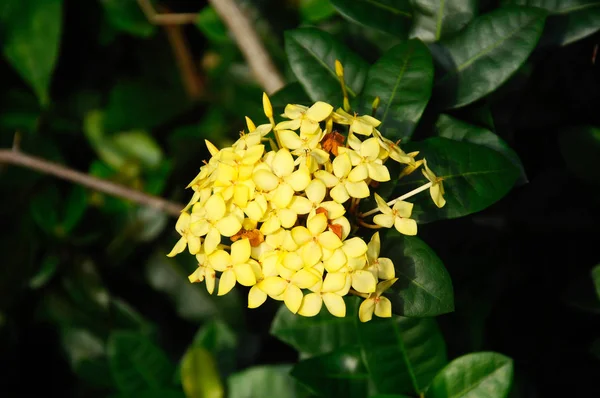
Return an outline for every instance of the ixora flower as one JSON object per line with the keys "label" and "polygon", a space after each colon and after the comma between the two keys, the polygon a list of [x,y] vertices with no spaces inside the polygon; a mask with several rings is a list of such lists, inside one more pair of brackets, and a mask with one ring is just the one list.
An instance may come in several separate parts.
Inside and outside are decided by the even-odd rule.
{"label": "ixora flower", "polygon": [[[382,122],[369,115],[359,115],[351,111],[345,88],[342,65],[336,62],[336,74],[340,78],[344,97],[342,109],[320,101],[310,105],[288,104],[281,116],[287,120],[276,124],[272,106],[267,95],[263,95],[263,109],[268,122],[257,126],[246,116],[247,131],[230,147],[220,148],[206,141],[210,156],[188,187],[193,190],[192,199],[182,211],[175,227],[180,237],[168,256],[172,257],[187,250],[198,260],[198,268],[188,277],[191,283],[205,282],[209,293],[226,294],[239,284],[248,287],[248,308],[257,308],[269,298],[280,301],[293,313],[303,316],[316,316],[324,307],[335,317],[346,317],[345,295],[355,295],[363,298],[358,315],[361,322],[369,321],[373,316],[388,317],[392,316],[392,302],[383,295],[397,281],[393,258],[380,257],[380,234],[371,230],[394,227],[403,235],[417,235],[417,222],[411,218],[413,206],[407,199],[427,189],[437,207],[445,205],[442,178],[435,175],[424,159],[415,159],[419,152],[405,153],[396,142],[384,137],[378,129]],[[384,199],[376,192],[390,181],[410,174],[421,167],[427,183],[397,198]],[[361,200],[374,198],[377,207],[364,213],[359,212]],[[403,166],[399,176],[390,176],[389,161]]]}

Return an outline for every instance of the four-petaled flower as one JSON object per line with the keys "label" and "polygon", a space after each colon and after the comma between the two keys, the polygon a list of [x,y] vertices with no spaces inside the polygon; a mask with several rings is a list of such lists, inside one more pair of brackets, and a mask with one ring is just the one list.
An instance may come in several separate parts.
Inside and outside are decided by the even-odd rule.
{"label": "four-petaled flower", "polygon": [[392,306],[390,300],[381,295],[399,279],[395,278],[394,279],[383,281],[377,284],[376,292],[370,294],[361,304],[359,308],[359,318],[361,322],[366,322],[371,320],[374,313],[378,317],[392,317]]}
{"label": "four-petaled flower", "polygon": [[372,221],[376,224],[383,227],[389,228],[393,226],[401,233],[405,235],[417,235],[417,222],[409,217],[412,215],[413,204],[405,201],[396,201],[391,209],[388,205],[376,192],[375,197],[378,209],[382,214],[375,215]]}

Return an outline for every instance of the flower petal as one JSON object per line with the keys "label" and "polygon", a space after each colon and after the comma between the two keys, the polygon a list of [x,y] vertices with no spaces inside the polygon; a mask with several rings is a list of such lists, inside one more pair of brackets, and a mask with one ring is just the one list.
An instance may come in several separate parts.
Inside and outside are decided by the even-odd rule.
{"label": "flower petal", "polygon": [[343,244],[343,250],[347,256],[352,257],[358,257],[362,256],[366,253],[368,249],[367,245],[364,240],[359,237],[354,237],[344,241]]}
{"label": "flower petal", "polygon": [[239,219],[232,215],[223,218],[218,221],[215,226],[218,231],[222,235],[226,237],[230,237],[234,235],[242,229],[242,225]]}
{"label": "flower petal", "polygon": [[345,303],[342,297],[334,293],[325,293],[322,297],[326,307],[331,314],[337,317],[345,317],[346,313],[346,308]]}
{"label": "flower petal", "polygon": [[219,284],[217,296],[221,296],[226,294],[232,290],[236,283],[236,277],[234,272],[232,269],[228,269],[221,274]]}
{"label": "flower petal", "polygon": [[369,172],[366,164],[362,163],[352,169],[348,175],[348,181],[354,182],[358,182],[366,180],[369,176]]}
{"label": "flower petal", "polygon": [[297,313],[300,315],[308,317],[316,316],[320,311],[322,307],[323,301],[320,294],[310,293],[303,297],[302,303]]}
{"label": "flower petal", "polygon": [[320,122],[324,120],[329,117],[333,110],[333,106],[327,103],[321,101],[317,101],[306,111],[305,116],[309,119],[316,122]]}
{"label": "flower petal", "polygon": [[236,241],[232,243],[231,248],[231,261],[233,265],[246,263],[249,259],[251,254],[251,247],[249,239],[245,238]]}
{"label": "flower petal", "polygon": [[322,291],[325,292],[336,292],[341,290],[345,287],[347,274],[343,272],[328,272],[323,282]]}
{"label": "flower petal", "polygon": [[377,281],[371,272],[364,270],[358,270],[353,273],[352,278],[352,287],[357,291],[361,293],[370,293],[375,292],[377,283]]}
{"label": "flower petal", "polygon": [[345,184],[341,184],[334,186],[330,191],[330,195],[334,201],[341,204],[346,202],[350,197],[350,196],[346,188]]}
{"label": "flower petal", "polygon": [[378,302],[376,303],[374,312],[376,316],[381,317],[388,317],[388,318],[392,316],[392,305],[390,301],[390,300],[385,297],[380,297]]}
{"label": "flower petal", "polygon": [[324,199],[326,195],[327,189],[325,183],[319,179],[315,179],[310,182],[306,188],[305,192],[307,196],[310,201],[316,204],[320,204]]}
{"label": "flower petal", "polygon": [[330,250],[334,250],[342,246],[343,244],[341,240],[334,232],[330,231],[325,231],[318,236],[318,242],[322,247]]}
{"label": "flower petal", "polygon": [[378,258],[378,265],[377,269],[378,269],[377,277],[382,280],[387,280],[395,278],[395,268],[393,263],[391,259],[387,258]]}
{"label": "flower petal", "polygon": [[269,192],[275,189],[279,184],[279,178],[274,174],[270,170],[260,169],[253,173],[252,179],[256,186],[265,192]]}
{"label": "flower petal", "polygon": [[349,181],[345,183],[345,187],[349,195],[354,198],[367,198],[370,194],[369,188],[365,181],[355,182],[351,182]]}
{"label": "flower petal", "polygon": [[187,241],[185,237],[181,237],[174,246],[172,250],[167,255],[167,257],[173,257],[178,254],[184,251],[187,245]]}
{"label": "flower petal", "polygon": [[227,207],[225,202],[222,196],[218,194],[214,194],[206,201],[205,207],[211,211],[207,213],[207,219],[214,221],[218,220],[225,216]]}
{"label": "flower petal", "polygon": [[379,182],[383,182],[390,181],[391,177],[388,169],[385,165],[375,162],[371,162],[367,164],[368,171],[368,175],[371,179]]}
{"label": "flower petal", "polygon": [[365,299],[361,304],[359,308],[359,318],[361,322],[367,322],[371,320],[374,312],[375,306],[375,302],[374,300],[369,298],[370,299]]}
{"label": "flower petal", "polygon": [[341,178],[348,176],[352,168],[352,163],[350,158],[348,154],[341,154],[334,159],[332,163],[333,168],[333,172],[336,177]]}
{"label": "flower petal", "polygon": [[234,271],[236,276],[237,282],[245,286],[252,286],[256,284],[256,277],[254,272],[251,266],[247,262],[242,264],[237,264],[232,267]]}
{"label": "flower petal", "polygon": [[383,227],[388,228],[392,227],[394,224],[394,218],[392,215],[386,214],[378,214],[374,216],[373,221],[375,224]]}
{"label": "flower petal", "polygon": [[309,169],[306,167],[301,167],[294,172],[288,177],[285,180],[292,188],[294,191],[299,192],[305,190],[309,184],[311,180]]}
{"label": "flower petal", "polygon": [[295,286],[296,285],[289,284],[286,289],[284,293],[284,302],[286,306],[291,312],[295,314],[299,309],[302,303],[303,297],[302,292],[299,287]]}
{"label": "flower petal", "polygon": [[412,236],[417,235],[417,224],[415,220],[407,218],[396,217],[394,224],[397,231],[405,235]]}
{"label": "flower petal", "polygon": [[272,203],[279,208],[287,208],[289,205],[294,195],[294,191],[290,185],[286,183],[282,183],[273,192]]}
{"label": "flower petal", "polygon": [[313,206],[310,200],[304,197],[300,196],[294,196],[291,201],[289,205],[290,209],[296,214],[308,214],[311,210]]}
{"label": "flower petal", "polygon": [[289,149],[294,150],[300,148],[303,144],[303,142],[298,135],[294,132],[290,130],[279,130],[277,133],[279,137],[281,144],[285,147]]}
{"label": "flower petal", "polygon": [[297,286],[301,289],[306,289],[314,285],[318,282],[319,278],[311,272],[305,269],[301,269],[295,274],[291,280],[291,283]]}
{"label": "flower petal", "polygon": [[273,161],[271,166],[274,174],[279,177],[283,177],[291,175],[294,169],[294,161],[292,156],[290,152],[286,149],[282,148],[274,155]]}
{"label": "flower petal", "polygon": [[256,308],[260,306],[265,302],[267,298],[267,294],[256,286],[252,286],[250,289],[248,296],[248,308]]}
{"label": "flower petal", "polygon": [[328,220],[326,214],[320,213],[311,217],[307,220],[306,225],[312,236],[316,236],[321,233],[327,229]]}
{"label": "flower petal", "polygon": [[257,285],[262,290],[270,296],[273,297],[279,296],[284,293],[285,290],[289,283],[280,277],[276,276],[272,276],[266,278]]}

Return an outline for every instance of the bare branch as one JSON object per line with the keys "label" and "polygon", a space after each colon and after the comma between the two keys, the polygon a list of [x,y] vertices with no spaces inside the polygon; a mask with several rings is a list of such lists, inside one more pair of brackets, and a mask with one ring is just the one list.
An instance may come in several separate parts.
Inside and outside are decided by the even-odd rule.
{"label": "bare branch", "polygon": [[261,41],[256,31],[247,17],[237,5],[234,0],[208,0],[233,35],[249,66],[259,83],[263,87],[267,94],[271,94],[284,86],[284,79],[276,68]]}
{"label": "bare branch", "polygon": [[138,4],[147,18],[152,24],[159,25],[179,25],[195,23],[199,14],[193,13],[176,13],[160,14],[156,12],[149,0],[138,0]]}
{"label": "bare branch", "polygon": [[47,160],[20,152],[14,148],[0,150],[0,164],[3,163],[15,165],[31,169],[63,179],[72,182],[77,183],[88,188],[117,197],[129,200],[136,203],[162,211],[173,216],[179,216],[184,205],[151,195],[105,180],[83,173],[77,171]]}

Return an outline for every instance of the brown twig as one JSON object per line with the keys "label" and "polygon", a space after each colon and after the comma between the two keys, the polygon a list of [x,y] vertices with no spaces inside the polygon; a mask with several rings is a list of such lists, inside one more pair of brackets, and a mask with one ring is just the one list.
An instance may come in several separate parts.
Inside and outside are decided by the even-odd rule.
{"label": "brown twig", "polygon": [[160,14],[156,12],[149,0],[138,0],[138,4],[148,20],[153,24],[158,25],[179,25],[195,23],[198,17],[198,13],[172,13]]}
{"label": "brown twig", "polygon": [[231,32],[249,66],[259,83],[268,94],[272,94],[284,86],[284,80],[272,61],[268,53],[262,43],[256,31],[248,18],[236,4],[234,0],[209,0],[210,3]]}
{"label": "brown twig", "polygon": [[151,195],[105,180],[83,173],[77,171],[47,160],[20,152],[17,146],[13,145],[13,149],[6,149],[0,150],[0,164],[5,163],[19,166],[31,169],[63,179],[72,182],[77,183],[88,188],[117,197],[129,200],[133,202],[159,210],[173,216],[179,216],[184,205]]}

